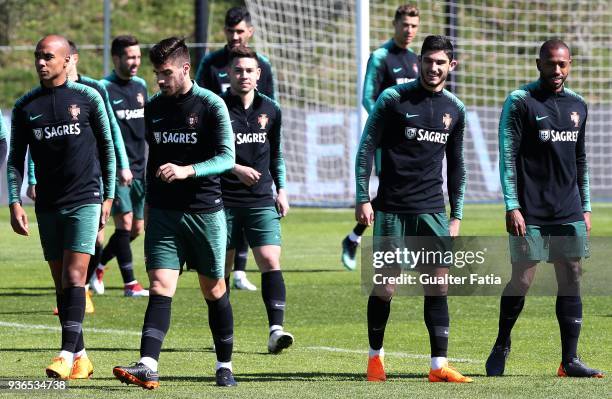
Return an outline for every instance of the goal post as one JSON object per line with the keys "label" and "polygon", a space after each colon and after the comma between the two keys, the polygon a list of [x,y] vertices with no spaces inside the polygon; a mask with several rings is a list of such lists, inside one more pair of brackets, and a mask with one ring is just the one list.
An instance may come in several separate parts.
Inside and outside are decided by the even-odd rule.
{"label": "goal post", "polygon": [[[589,118],[587,124],[587,149],[593,199],[612,199],[612,163],[608,161],[612,150],[612,39],[612,3],[607,0],[556,0],[412,1],[420,8],[421,26],[411,49],[418,53],[424,37],[431,34],[452,35],[459,63],[453,74],[452,90],[466,105],[468,119],[465,140],[465,156],[468,172],[467,201],[502,201],[499,178],[497,129],[503,101],[510,92],[539,77],[535,62],[542,41],[556,37],[566,41],[572,50],[573,58],[572,70],[566,85],[585,98],[589,106]],[[364,62],[370,52],[389,39],[393,33],[392,20],[397,6],[405,1],[275,0],[246,0],[256,30],[254,44],[256,49],[269,58],[276,75],[279,101],[283,110],[283,147],[287,164],[288,185],[292,203],[316,206],[350,206],[354,200],[354,157],[362,125],[361,90]]]}

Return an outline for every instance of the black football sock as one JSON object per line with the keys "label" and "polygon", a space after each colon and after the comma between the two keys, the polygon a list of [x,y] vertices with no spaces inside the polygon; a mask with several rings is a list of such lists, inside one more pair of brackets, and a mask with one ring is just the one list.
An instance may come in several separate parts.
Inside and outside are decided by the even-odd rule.
{"label": "black football sock", "polygon": [[236,245],[234,256],[234,271],[245,271],[247,262],[248,252],[248,244],[246,238],[243,234],[240,240]]}
{"label": "black football sock", "polygon": [[130,243],[130,231],[117,229],[114,234],[115,238],[115,251],[124,284],[130,283],[135,280],[132,263],[132,253]]}
{"label": "black football sock", "polygon": [[75,349],[79,340],[79,336],[82,332],[82,324],[84,316],[85,306],[85,291],[84,287],[70,287],[63,290],[63,298],[62,302],[63,312],[63,317],[61,317],[62,329],[62,342],[61,349],[75,354]]}
{"label": "black football sock", "polygon": [[140,353],[141,357],[150,357],[158,361],[163,341],[170,325],[172,297],[157,295],[150,295],[145,315],[142,331]]}
{"label": "black football sock", "polygon": [[90,257],[90,261],[88,267],[85,283],[88,284],[96,269],[100,262],[101,257],[103,249],[102,245],[96,242],[94,255]]}
{"label": "black football sock", "polygon": [[112,236],[110,237],[108,242],[104,248],[103,247],[102,253],[100,257],[100,264],[105,265],[111,260],[115,257],[115,250],[117,238],[116,235],[117,230],[116,229]]}
{"label": "black football sock", "polygon": [[233,349],[233,331],[234,325],[232,308],[226,292],[222,297],[214,301],[206,300],[208,308],[208,316],[209,324],[215,346],[216,357],[218,362],[230,362]]}
{"label": "black football sock", "polygon": [[562,349],[562,359],[563,363],[567,363],[572,359],[577,357],[577,347],[582,325],[582,304],[580,296],[557,296],[556,303],[556,313],[560,329]]}
{"label": "black football sock", "polygon": [[367,225],[364,225],[359,223],[357,224],[356,224],[353,230],[353,233],[358,236],[362,236],[367,227]]}
{"label": "black football sock", "polygon": [[382,348],[385,331],[390,312],[390,305],[391,301],[386,301],[376,296],[371,295],[368,300],[367,309],[368,339],[370,348],[374,350],[379,350]]}
{"label": "black football sock", "polygon": [[505,288],[500,299],[500,310],[498,330],[498,335],[495,344],[495,346],[507,347],[510,343],[511,332],[524,306],[525,300],[525,296],[513,296],[511,295],[514,291],[509,282]]}
{"label": "black football sock", "polygon": [[424,320],[429,333],[430,340],[431,356],[434,357],[447,357],[449,329],[449,316],[447,300],[447,296],[424,296]]}
{"label": "black football sock", "polygon": [[120,270],[124,284],[127,284],[132,282],[136,280],[134,275],[132,262],[124,264],[119,264]]}
{"label": "black football sock", "polygon": [[[62,325],[64,318],[65,306],[63,298],[63,293],[60,294],[56,293],[56,300],[58,311],[58,318],[60,322],[60,326]],[[83,333],[81,329],[77,343],[75,347],[75,353],[77,353],[83,349],[84,349],[84,344]]]}
{"label": "black football sock", "polygon": [[60,325],[62,325],[64,318],[65,305],[64,300],[64,294],[62,289],[59,293],[56,290],[56,302],[58,310],[58,316],[60,323]]}
{"label": "black football sock", "polygon": [[286,300],[286,289],[281,269],[267,272],[261,274],[262,298],[265,305],[268,317],[269,326],[277,325],[282,327],[284,320],[284,316]]}
{"label": "black football sock", "polygon": [[85,349],[83,334],[83,332],[81,331],[77,340],[77,342],[75,348],[75,354],[79,352],[84,349]]}

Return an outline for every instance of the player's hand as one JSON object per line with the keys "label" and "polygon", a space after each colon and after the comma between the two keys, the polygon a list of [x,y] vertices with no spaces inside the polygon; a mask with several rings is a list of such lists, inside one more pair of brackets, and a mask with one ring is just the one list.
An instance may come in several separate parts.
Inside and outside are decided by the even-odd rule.
{"label": "player's hand", "polygon": [[191,165],[185,166],[179,166],[171,163],[167,163],[160,166],[156,173],[156,177],[160,178],[164,182],[170,183],[176,180],[183,180],[195,175],[195,171]]}
{"label": "player's hand", "polygon": [[586,226],[587,236],[588,237],[590,236],[591,228],[592,227],[591,222],[591,212],[584,212],[584,221]]}
{"label": "player's hand", "polygon": [[28,187],[26,193],[27,197],[31,199],[32,201],[36,201],[36,185],[28,185]]}
{"label": "player's hand", "polygon": [[110,214],[113,202],[113,199],[107,199],[103,201],[101,211],[99,227],[99,230],[102,230],[105,226],[110,216]]}
{"label": "player's hand", "polygon": [[29,227],[28,222],[27,215],[20,203],[14,203],[10,205],[11,225],[14,232],[20,235],[29,236]]}
{"label": "player's hand", "polygon": [[449,225],[449,233],[451,238],[454,238],[459,236],[460,224],[461,220],[456,218],[450,218]]}
{"label": "player's hand", "polygon": [[526,232],[526,227],[524,219],[519,209],[515,209],[510,211],[506,212],[506,224],[507,232],[512,235],[519,236],[525,236]]}
{"label": "player's hand", "polygon": [[261,176],[261,173],[254,169],[246,166],[236,164],[232,170],[232,173],[237,176],[240,181],[244,184],[250,187],[258,183]]}
{"label": "player's hand", "polygon": [[281,217],[285,217],[288,213],[290,208],[287,196],[285,189],[278,189],[278,194],[276,199],[276,203],[277,209]]}
{"label": "player's hand", "polygon": [[370,202],[362,203],[356,205],[355,210],[355,217],[358,223],[369,226],[371,226],[374,220],[374,212]]}
{"label": "player's hand", "polygon": [[120,169],[118,173],[120,185],[124,186],[128,186],[131,184],[133,179],[133,175],[130,169],[126,168],[127,169]]}

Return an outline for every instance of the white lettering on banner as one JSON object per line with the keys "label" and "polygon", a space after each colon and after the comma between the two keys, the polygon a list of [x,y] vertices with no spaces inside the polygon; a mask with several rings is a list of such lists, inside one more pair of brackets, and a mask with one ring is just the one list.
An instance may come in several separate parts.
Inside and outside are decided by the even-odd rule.
{"label": "white lettering on banner", "polygon": [[[344,129],[345,121],[344,114],[339,112],[325,112],[323,113],[311,113],[307,114],[305,119],[306,125],[306,157],[307,163],[305,173],[305,184],[288,184],[289,194],[302,195],[310,192],[316,195],[342,195],[346,190],[346,184],[345,179],[339,174],[336,179],[323,181],[319,179],[318,170],[318,163],[322,158],[331,157],[345,158],[345,148],[344,144],[319,144],[320,129],[324,127],[330,128],[337,127]],[[352,147],[357,146],[353,143]]]}
{"label": "white lettering on banner", "polygon": [[477,112],[467,112],[467,128],[471,134],[474,147],[487,191],[492,192],[500,192],[499,169],[499,163],[497,159],[492,161],[488,150],[479,118]]}

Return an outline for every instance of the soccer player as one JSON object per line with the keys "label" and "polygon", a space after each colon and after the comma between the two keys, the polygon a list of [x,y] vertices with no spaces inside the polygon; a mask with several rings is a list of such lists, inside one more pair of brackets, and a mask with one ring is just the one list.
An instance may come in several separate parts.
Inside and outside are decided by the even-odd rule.
{"label": "soccer player", "polygon": [[[244,232],[252,249],[255,260],[261,272],[262,297],[267,311],[269,326],[268,350],[272,353],[279,353],[293,343],[293,336],[283,330],[283,325],[286,297],[286,290],[280,266],[281,245],[280,228],[280,218],[287,215],[289,208],[285,186],[285,166],[281,148],[281,111],[277,103],[255,89],[261,72],[256,52],[248,47],[235,47],[230,52],[230,67],[229,71],[231,86],[222,96],[229,109],[236,145],[236,163],[231,172],[223,175],[221,179],[228,233],[228,251],[226,255],[226,277],[230,273],[235,249]],[[274,200],[272,183],[278,191]]]}
{"label": "soccer player", "polygon": [[[225,92],[230,86],[229,69],[230,63],[229,54],[231,49],[240,46],[247,46],[249,41],[253,35],[255,30],[251,21],[251,15],[245,6],[230,8],[226,13],[224,31],[226,37],[227,43],[223,48],[208,54],[201,60],[197,70],[195,80],[200,86],[208,89],[219,95]],[[275,94],[274,87],[274,80],[271,66],[267,58],[258,53],[258,60],[261,71],[260,79],[257,83],[257,87],[258,91],[273,99]]]}
{"label": "soccer player", "polygon": [[94,250],[97,231],[107,222],[114,194],[115,158],[108,119],[101,96],[93,88],[67,80],[66,69],[70,59],[69,44],[63,36],[49,35],[39,41],[35,51],[35,65],[42,86],[34,89],[17,101],[13,110],[10,151],[7,169],[12,230],[21,235],[29,235],[28,217],[21,205],[20,190],[24,173],[24,160],[28,146],[36,166],[35,173],[38,179],[35,208],[44,256],[50,267],[55,286],[62,332],[61,352],[46,369],[47,376],[61,379],[89,377],[93,372],[93,367],[84,349],[82,327],[85,305],[85,280],[88,262]]}
{"label": "soccer player", "polygon": [[7,145],[6,138],[7,134],[6,127],[5,128],[1,109],[0,112],[0,168],[1,168],[4,162],[7,152]]}
{"label": "soccer player", "polygon": [[[423,43],[420,58],[420,75],[417,80],[386,89],[379,97],[367,121],[358,151],[356,165],[356,219],[365,226],[374,223],[374,238],[381,240],[388,237],[428,236],[439,239],[458,236],[462,213],[466,176],[463,154],[463,138],[465,127],[465,109],[462,102],[444,88],[449,72],[456,67],[451,40],[441,36],[428,36]],[[430,382],[472,382],[471,378],[465,377],[448,365],[447,356],[449,320],[446,292],[447,285],[424,285],[424,320],[430,335],[431,357]],[[383,339],[395,285],[376,285],[369,299],[367,309],[368,334],[370,347],[367,374],[368,381],[385,381]],[[369,181],[375,150],[381,148],[381,165],[377,198],[371,204],[369,194]],[[447,162],[447,183],[451,210],[449,223],[446,216],[442,186],[443,182],[442,166],[445,153]],[[448,274],[448,268],[443,265],[421,265],[419,272],[442,277]]]}
{"label": "soccer player", "polygon": [[147,86],[144,80],[136,76],[141,60],[141,53],[138,41],[134,36],[117,36],[112,42],[111,51],[114,69],[111,74],[100,81],[107,89],[115,115],[119,125],[125,145],[133,178],[129,185],[124,185],[119,179],[116,184],[116,196],[113,206],[113,215],[115,226],[115,231],[102,251],[99,264],[91,278],[90,285],[97,294],[104,294],[103,276],[106,264],[116,256],[124,284],[124,295],[130,297],[148,296],[149,292],[140,285],[134,275],[130,243],[144,231],[144,195],[145,135],[144,106],[147,99]]}
{"label": "soccer player", "polygon": [[[251,22],[251,16],[246,7],[234,7],[226,11],[224,31],[227,42],[226,46],[203,57],[198,68],[195,79],[200,86],[208,89],[219,95],[225,92],[230,87],[229,68],[229,53],[232,48],[247,45],[254,32],[254,28]],[[256,287],[248,279],[245,273],[248,253],[248,245],[244,233],[242,238],[236,238],[235,246],[233,286],[238,289],[255,291]],[[260,78],[257,84],[257,90],[272,99],[275,99],[274,80],[271,66],[267,58],[258,54],[258,61],[261,71]]]}
{"label": "soccer player", "polygon": [[[388,87],[412,81],[418,77],[418,60],[416,55],[409,47],[417,33],[420,21],[419,10],[415,5],[406,4],[398,7],[393,20],[394,32],[394,37],[384,44],[370,55],[367,66],[364,84],[362,103],[367,112],[371,113],[378,97]],[[356,252],[362,236],[367,226],[358,222],[351,233],[342,240],[342,254],[341,259],[345,268],[349,270],[356,270]],[[379,155],[377,151],[376,160],[376,168],[377,174],[379,169]]]}
{"label": "soccer player", "polygon": [[[561,363],[556,374],[563,377],[603,377],[603,372],[586,366],[577,355],[577,346],[582,323],[582,305],[580,293],[581,258],[586,255],[585,245],[591,226],[591,212],[588,171],[585,146],[585,128],[588,111],[584,99],[563,85],[570,72],[572,60],[570,49],[562,40],[552,39],[543,43],[536,61],[539,79],[511,93],[506,99],[501,116],[499,130],[500,172],[506,210],[506,227],[509,234],[512,266],[511,279],[504,289],[500,302],[500,312],[498,336],[486,364],[487,376],[502,376],[511,346],[511,331],[524,305],[526,294],[534,278],[537,262],[546,261],[554,264],[558,287],[556,302],[556,311],[561,337]],[[572,237],[561,249],[554,250],[555,236]],[[544,247],[544,239],[550,240],[550,246]]]}
{"label": "soccer player", "polygon": [[[118,168],[117,173],[120,184],[126,186],[130,184],[132,179],[132,174],[129,168],[129,163],[121,134],[121,131],[114,116],[107,92],[104,86],[96,80],[86,76],[78,74],[77,66],[79,61],[79,56],[76,44],[68,39],[70,50],[70,60],[66,69],[67,77],[69,81],[80,83],[93,88],[99,93],[103,100],[105,106],[105,110],[109,120],[115,153],[116,163]],[[99,264],[104,238],[104,229],[99,229],[96,240],[95,253],[90,259],[87,275],[86,282],[89,282],[97,265]],[[35,201],[36,197],[36,178],[34,174],[34,165],[31,161],[28,170],[28,196]],[[85,284],[86,298],[86,302],[85,313],[94,313],[94,307],[89,288],[89,284]]]}
{"label": "soccer player", "polygon": [[190,80],[190,62],[189,51],[183,40],[173,37],[162,40],[151,49],[149,54],[160,90],[146,105],[147,141],[149,148],[146,177],[147,181],[146,205],[148,210],[145,243],[146,265],[150,281],[150,295],[142,330],[139,362],[131,366],[118,366],[113,369],[114,375],[122,382],[136,384],[149,390],[159,387],[158,362],[162,344],[169,327],[172,300],[183,265],[197,271],[201,289],[208,307],[209,325],[213,336],[217,358],[216,371],[216,384],[222,386],[236,385],[232,372],[231,358],[233,345],[233,314],[225,286],[224,271],[227,231],[219,175],[232,169],[234,165],[234,146],[230,120],[226,106],[219,97]]}

